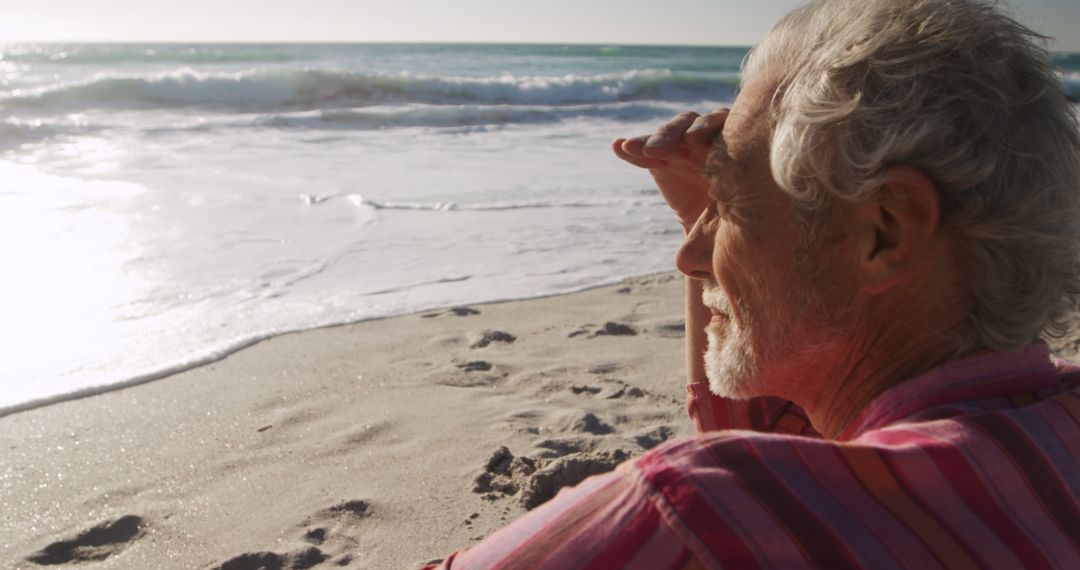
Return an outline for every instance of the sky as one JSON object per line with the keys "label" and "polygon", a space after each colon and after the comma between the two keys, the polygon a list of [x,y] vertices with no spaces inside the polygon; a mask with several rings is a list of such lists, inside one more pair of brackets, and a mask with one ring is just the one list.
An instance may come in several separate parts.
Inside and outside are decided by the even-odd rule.
{"label": "sky", "polygon": [[[0,0],[0,43],[33,41],[202,42],[485,42],[640,44],[753,45],[782,14],[798,3],[794,0],[521,0]],[[1054,37],[1051,50],[1080,52],[1080,0],[1008,0],[1020,20],[1040,33]]]}

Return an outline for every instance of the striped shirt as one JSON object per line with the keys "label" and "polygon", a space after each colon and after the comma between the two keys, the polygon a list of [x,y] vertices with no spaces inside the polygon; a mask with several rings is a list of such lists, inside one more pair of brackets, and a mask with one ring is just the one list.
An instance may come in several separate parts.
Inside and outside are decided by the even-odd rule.
{"label": "striped shirt", "polygon": [[958,359],[892,387],[867,405],[837,440],[822,440],[796,405],[767,397],[738,403],[710,395],[706,383],[688,385],[688,410],[700,433],[695,437],[665,444],[607,474],[587,479],[467,550],[447,558],[440,567],[456,570],[482,568],[636,568],[653,570],[712,568],[1080,568],[1080,366],[1052,358],[1042,342],[1009,352],[981,354]]}

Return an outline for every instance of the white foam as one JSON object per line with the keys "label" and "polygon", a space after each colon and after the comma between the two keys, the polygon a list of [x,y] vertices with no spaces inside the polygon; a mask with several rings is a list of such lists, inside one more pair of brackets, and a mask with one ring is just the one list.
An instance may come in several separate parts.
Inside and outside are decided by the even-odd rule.
{"label": "white foam", "polygon": [[[668,269],[677,236],[665,235],[666,207],[653,195],[641,192],[648,175],[625,167],[608,154],[606,138],[615,125],[566,123],[469,134],[420,137],[407,130],[372,132],[310,144],[305,131],[276,131],[274,138],[257,131],[226,129],[200,134],[202,143],[191,145],[185,135],[167,154],[137,136],[107,139],[114,168],[92,180],[48,175],[36,167],[7,164],[0,177],[16,170],[32,175],[34,192],[56,186],[39,196],[58,227],[81,228],[43,254],[28,251],[29,266],[8,268],[25,287],[16,295],[22,316],[0,324],[21,354],[41,353],[47,358],[0,359],[0,379],[14,388],[0,392],[0,409],[11,411],[153,380],[218,358],[261,339],[285,332],[458,304],[549,295],[613,282],[628,276]],[[75,172],[98,164],[68,150],[95,146],[92,137],[38,147],[34,157],[50,170]],[[3,240],[25,248],[27,239],[45,242],[52,238],[9,226],[20,234]],[[66,270],[41,285],[34,263]]]}
{"label": "white foam", "polygon": [[284,106],[319,107],[363,103],[409,102],[451,104],[475,103],[492,104],[561,105],[637,100],[692,99],[731,93],[737,83],[737,75],[714,75],[673,72],[661,69],[637,69],[618,73],[546,75],[518,75],[506,73],[492,76],[428,76],[404,72],[396,74],[370,74],[322,69],[255,70],[211,72],[185,69],[136,75],[101,73],[88,80],[50,85],[28,90],[16,90],[0,101],[2,105],[17,109],[60,110],[101,107],[180,106],[206,105],[272,109]]}
{"label": "white foam", "polygon": [[439,211],[494,211],[524,209],[569,208],[625,207],[633,207],[647,205],[660,205],[663,201],[657,196],[650,199],[621,198],[567,199],[511,201],[482,202],[478,203],[462,204],[451,202],[379,202],[360,199],[360,204],[369,206],[379,210],[416,210]]}

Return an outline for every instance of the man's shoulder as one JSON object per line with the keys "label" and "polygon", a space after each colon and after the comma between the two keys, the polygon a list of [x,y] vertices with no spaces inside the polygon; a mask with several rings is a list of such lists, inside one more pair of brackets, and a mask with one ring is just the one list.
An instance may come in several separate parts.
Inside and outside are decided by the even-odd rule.
{"label": "man's shoulder", "polygon": [[728,429],[704,432],[666,442],[652,449],[635,460],[637,462],[662,462],[677,466],[708,466],[734,459],[757,462],[765,459],[777,450],[804,450],[829,449],[852,444],[814,437],[783,433],[777,433],[738,429]]}
{"label": "man's shoulder", "polygon": [[[771,469],[809,470],[811,461],[858,456],[873,453],[897,462],[926,449],[957,449],[968,453],[968,447],[980,448],[1001,438],[1023,439],[1029,445],[1064,445],[1070,448],[1080,448],[1080,442],[1068,438],[1047,442],[1040,442],[1052,433],[1061,434],[1060,426],[1067,423],[1070,434],[1080,425],[1080,366],[1073,365],[1069,374],[1063,374],[1061,384],[1051,389],[982,401],[957,402],[927,409],[861,434],[854,440],[838,441],[785,433],[774,433],[746,430],[716,430],[666,442],[635,460],[634,464],[682,470],[705,469],[735,472],[765,464]],[[1014,450],[998,445],[1007,454]]]}
{"label": "man's shoulder", "polygon": [[782,472],[787,476],[797,476],[806,469],[803,458],[811,458],[834,453],[844,445],[823,439],[792,435],[739,430],[718,430],[670,441],[655,448],[632,461],[624,468],[640,477],[658,491],[675,486],[717,489],[746,479],[760,476],[763,470],[771,472]]}
{"label": "man's shoulder", "polygon": [[1022,467],[1036,460],[1046,472],[1069,471],[1080,466],[1060,464],[1080,455],[1080,388],[1063,386],[1059,389],[1020,397],[981,402],[963,402],[932,409],[864,433],[849,442],[794,435],[740,430],[718,430],[668,442],[641,456],[625,467],[659,494],[726,494],[732,488],[757,500],[777,491],[762,481],[770,481],[786,489],[796,502],[820,493],[835,498],[851,493],[859,493],[890,479],[905,491],[929,496],[955,493],[950,477],[980,479],[983,467],[992,465],[995,472],[1014,471],[1018,482],[1030,476]]}
{"label": "man's shoulder", "polygon": [[1056,556],[1076,555],[1069,538],[1080,525],[1080,516],[1075,509],[1080,491],[1070,474],[1080,470],[1080,435],[1075,418],[1080,418],[1080,393],[1062,390],[1055,396],[1015,408],[972,410],[945,418],[906,419],[845,442],[735,430],[710,432],[666,443],[622,467],[672,525],[702,539],[703,556],[739,564],[730,552],[759,552],[777,557],[775,566],[805,565],[800,556],[809,548],[820,555],[817,566],[837,565],[853,557],[872,567],[893,560],[907,560],[916,568],[940,559],[959,564],[970,551],[1011,560],[1013,546],[1022,554],[1028,539],[1015,538],[1016,545],[987,541],[994,536],[1017,536],[1016,521],[1022,520],[1042,530],[1040,536]]}

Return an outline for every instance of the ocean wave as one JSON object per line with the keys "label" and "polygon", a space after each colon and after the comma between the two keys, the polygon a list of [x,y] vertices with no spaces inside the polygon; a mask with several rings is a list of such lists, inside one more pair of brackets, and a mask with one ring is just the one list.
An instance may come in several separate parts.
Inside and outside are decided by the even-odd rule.
{"label": "ocean wave", "polygon": [[133,130],[147,136],[168,136],[216,132],[237,132],[249,129],[332,131],[365,131],[389,129],[484,129],[518,125],[546,125],[575,120],[662,121],[687,109],[712,109],[726,102],[719,101],[671,102],[653,101],[558,106],[550,105],[428,105],[424,104],[380,105],[368,107],[303,111],[210,114],[195,116],[170,112],[152,111],[121,117],[111,114],[83,115],[76,122],[66,115],[55,115],[46,119],[21,119],[13,117],[0,121],[0,151],[65,135],[82,136],[109,130],[118,132]]}
{"label": "ocean wave", "polygon": [[227,110],[322,109],[393,103],[543,105],[564,105],[624,101],[661,100],[685,101],[706,98],[730,98],[738,82],[737,74],[705,74],[674,72],[661,69],[646,69],[608,74],[547,76],[507,74],[483,77],[439,77],[407,74],[377,75],[318,69],[290,70],[266,70],[210,73],[184,69],[173,72],[138,76],[102,76],[87,82],[53,87],[31,92],[17,91],[0,101],[4,108],[32,111],[64,111],[98,108],[166,108],[209,107]]}
{"label": "ocean wave", "polygon": [[[575,119],[645,120],[667,118],[687,108],[687,102],[676,103],[654,102],[630,102],[559,106],[547,105],[426,105],[384,106],[263,115],[253,120],[248,126],[280,128],[369,130],[374,129],[420,127],[430,128],[552,123]],[[718,102],[703,102],[695,104],[695,108],[711,105],[715,106]],[[233,127],[242,126],[233,121],[228,126]]]}

